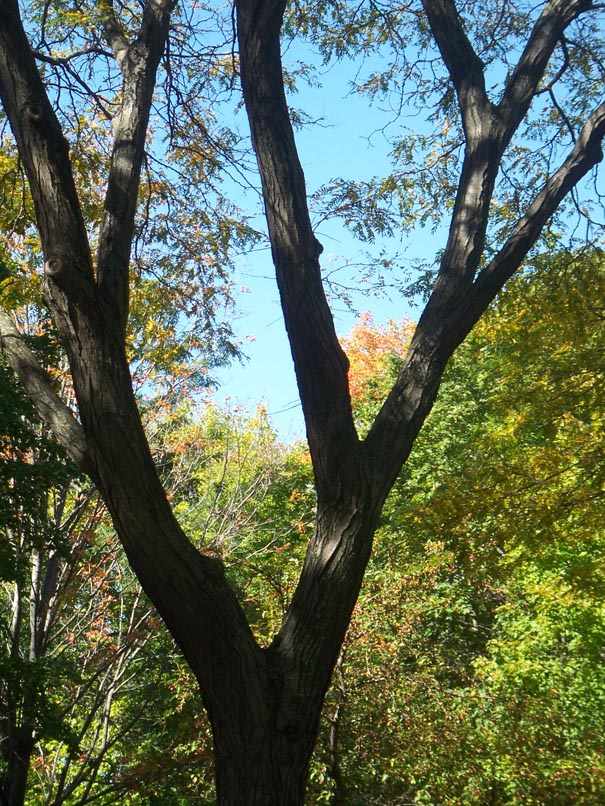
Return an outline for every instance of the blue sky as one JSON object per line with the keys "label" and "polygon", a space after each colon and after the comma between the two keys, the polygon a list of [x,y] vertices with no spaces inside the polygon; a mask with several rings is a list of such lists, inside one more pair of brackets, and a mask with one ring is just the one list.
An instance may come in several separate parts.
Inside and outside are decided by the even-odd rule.
{"label": "blue sky", "polygon": [[[413,118],[395,120],[394,113],[369,105],[365,99],[350,92],[350,81],[359,66],[345,60],[319,75],[323,87],[304,88],[290,99],[292,106],[304,109],[312,119],[321,119],[321,125],[310,125],[297,133],[298,148],[310,193],[333,178],[368,179],[376,175],[384,175],[390,170],[389,143],[383,131],[394,137],[405,123],[427,134],[426,122],[416,113]],[[242,257],[238,264],[236,283],[249,289],[239,300],[239,314],[233,324],[249,360],[242,366],[236,364],[218,372],[218,379],[221,385],[215,399],[221,404],[227,397],[231,404],[239,403],[252,411],[259,402],[265,403],[282,439],[292,439],[304,436],[304,428],[287,338],[285,334],[269,248]],[[326,265],[354,261],[364,247],[337,223],[329,221],[319,226],[317,234],[324,247],[322,262]],[[359,313],[370,310],[377,325],[392,318],[396,321],[418,317],[418,308],[412,309],[402,296],[363,297],[359,295],[353,299]],[[417,259],[431,260],[445,243],[446,234],[444,225],[435,234],[428,228],[417,228],[403,244],[406,261]],[[342,301],[336,300],[332,306],[338,334],[348,334],[355,322],[355,317]],[[378,65],[378,56],[371,56],[365,68]],[[393,251],[403,248],[398,238],[393,237]],[[243,113],[238,125],[248,128]],[[307,59],[312,60],[314,56],[304,53]]]}
{"label": "blue sky", "polygon": [[[258,402],[264,401],[281,436],[286,439],[304,436],[304,429],[290,353],[280,308],[269,248],[257,250],[239,261],[236,283],[249,289],[239,299],[239,314],[233,324],[249,360],[243,366],[235,365],[218,372],[220,385],[215,398],[221,404],[224,400],[253,409]],[[322,124],[307,127],[297,133],[297,141],[308,187],[311,192],[332,178],[339,177],[362,179],[385,173],[389,170],[389,144],[380,129],[391,121],[391,115],[367,104],[364,99],[349,93],[349,81],[354,67],[344,62],[321,75],[323,88],[305,89],[291,99],[293,106],[303,107],[313,119],[321,119]],[[322,261],[339,264],[358,255],[361,247],[347,231],[335,223],[327,222],[318,227],[317,234],[324,247]],[[353,299],[357,311],[371,310],[377,323],[413,315],[404,299],[358,295]],[[338,334],[348,333],[355,322],[355,316],[342,301],[336,300],[332,306]]]}

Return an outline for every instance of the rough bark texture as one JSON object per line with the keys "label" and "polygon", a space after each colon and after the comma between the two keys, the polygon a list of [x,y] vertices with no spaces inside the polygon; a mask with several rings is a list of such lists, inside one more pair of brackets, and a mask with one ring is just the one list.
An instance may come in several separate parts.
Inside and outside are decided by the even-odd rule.
{"label": "rough bark texture", "polygon": [[218,561],[201,555],[189,542],[173,516],[154,467],[134,399],[124,345],[128,300],[128,266],[138,184],[155,74],[168,32],[171,0],[147,0],[137,40],[129,43],[106,1],[106,36],[124,75],[123,89],[95,274],[64,138],[43,86],[21,24],[16,0],[0,0],[0,94],[30,180],[46,262],[46,296],[68,353],[79,409],[79,424],[41,381],[30,355],[17,347],[14,325],[0,317],[1,348],[55,433],[98,484],[135,573],[184,653],[199,682],[214,730],[218,802],[225,805],[293,806],[303,803],[306,777],[323,699],[361,584],[381,507],[434,401],[447,360],[534,243],[564,195],[600,158],[600,144],[605,131],[605,108],[595,110],[565,163],[550,179],[493,261],[479,272],[491,198],[502,154],[528,109],[546,65],[566,25],[591,5],[573,0],[547,2],[498,106],[487,99],[482,66],[467,38],[451,0],[424,0],[425,14],[457,92],[466,140],[464,163],[437,284],[418,325],[400,375],[364,443],[358,439],[353,422],[347,379],[348,362],[340,347],[322,287],[319,260],[321,248],[313,232],[307,208],[305,184],[288,113],[281,70],[280,30],[285,0],[235,0],[243,93],[260,171],[274,263],[304,412],[318,496],[316,525],[298,585],[278,634],[269,648],[260,650]]}

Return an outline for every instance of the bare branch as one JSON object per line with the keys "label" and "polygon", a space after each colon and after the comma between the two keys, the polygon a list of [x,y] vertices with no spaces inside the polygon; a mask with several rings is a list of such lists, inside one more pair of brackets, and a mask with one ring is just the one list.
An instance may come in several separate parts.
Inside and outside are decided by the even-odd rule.
{"label": "bare branch", "polygon": [[559,103],[552,88],[548,88],[548,93],[554,108],[559,115],[570,135],[572,143],[576,141],[576,135],[573,126],[567,115],[562,107]]}
{"label": "bare branch", "polygon": [[64,65],[84,56],[93,55],[98,55],[106,57],[111,57],[111,52],[95,46],[91,46],[62,56],[50,55],[40,50],[32,48],[32,52],[36,59],[54,65]]}
{"label": "bare branch", "polygon": [[49,377],[40,365],[36,357],[26,344],[10,316],[0,308],[0,349],[6,360],[18,376],[41,419],[49,425],[58,441],[65,449],[72,460],[85,472],[91,473],[92,471],[82,428],[71,411],[58,396]]}
{"label": "bare branch", "polygon": [[88,97],[91,98],[97,108],[107,120],[111,120],[113,116],[109,110],[106,100],[87,83],[78,72],[69,62],[81,55],[97,53],[104,56],[111,55],[97,48],[88,48],[87,50],[72,54],[69,56],[50,56],[40,51],[33,51],[34,55],[38,60],[47,64],[51,64],[55,67],[61,67],[76,83],[80,85]]}
{"label": "bare branch", "polygon": [[109,120],[112,120],[112,115],[108,108],[108,102],[84,80],[78,71],[73,68],[70,62],[74,59],[83,55],[96,54],[104,56],[110,56],[111,54],[98,48],[89,48],[82,51],[62,57],[50,56],[40,51],[33,51],[35,58],[38,60],[57,67],[62,67],[76,83],[80,85],[88,97],[91,98],[103,116]]}

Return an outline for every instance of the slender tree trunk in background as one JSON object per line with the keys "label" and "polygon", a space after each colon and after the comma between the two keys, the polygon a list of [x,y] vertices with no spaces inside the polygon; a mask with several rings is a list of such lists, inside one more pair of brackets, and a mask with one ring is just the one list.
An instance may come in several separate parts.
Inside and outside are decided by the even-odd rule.
{"label": "slender tree trunk in background", "polygon": [[33,731],[29,726],[24,726],[18,730],[17,734],[14,739],[14,749],[12,755],[12,769],[9,773],[8,806],[24,806],[26,797],[28,776],[30,764],[34,746]]}
{"label": "slender tree trunk in background", "polygon": [[[10,696],[13,701],[12,705],[9,709],[9,734],[7,744],[7,766],[2,788],[7,794],[7,799],[8,806],[24,806],[26,795],[29,770],[34,747],[35,702],[38,694],[35,684],[30,692],[23,671],[18,671],[16,680],[11,681],[7,684],[14,689]],[[35,654],[26,661],[31,663],[35,658]]]}
{"label": "slender tree trunk in background", "polygon": [[[22,689],[22,671],[7,675],[6,679],[0,681],[1,710],[0,735],[0,757],[5,765],[0,784],[0,804],[8,806],[23,806],[25,801],[27,778],[34,745],[33,730],[33,707],[30,694]],[[19,660],[20,643],[23,623],[29,616],[23,601],[20,584],[15,584],[12,599],[12,611],[10,619],[10,634],[2,639],[7,642],[7,655],[12,663]]]}
{"label": "slender tree trunk in background", "polygon": [[333,712],[328,719],[329,723],[328,746],[328,773],[334,781],[334,794],[331,802],[333,806],[346,806],[347,799],[346,786],[342,771],[340,747],[340,731],[343,713],[346,703],[346,688],[343,668],[344,664],[344,650],[339,656],[335,670],[336,682],[334,686],[338,693],[338,700]]}

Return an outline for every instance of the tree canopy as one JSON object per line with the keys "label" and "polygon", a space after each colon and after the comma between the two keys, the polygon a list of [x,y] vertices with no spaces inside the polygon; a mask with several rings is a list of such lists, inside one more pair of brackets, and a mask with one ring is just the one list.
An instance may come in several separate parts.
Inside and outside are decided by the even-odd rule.
{"label": "tree canopy", "polygon": [[[463,345],[446,371],[438,400],[389,499],[343,655],[342,680],[328,700],[340,705],[339,763],[348,798],[391,803],[403,792],[411,802],[509,803],[546,802],[599,803],[602,798],[601,722],[605,717],[600,638],[603,616],[602,464],[601,444],[602,319],[599,307],[585,312],[586,282],[595,291],[602,280],[602,253],[544,254],[510,284]],[[368,329],[375,338],[382,332],[363,323],[351,335],[352,373],[362,383],[356,406],[362,422],[376,406],[375,392],[396,370],[378,350],[374,377],[368,370]],[[384,343],[396,344],[405,328],[391,323]]]}

